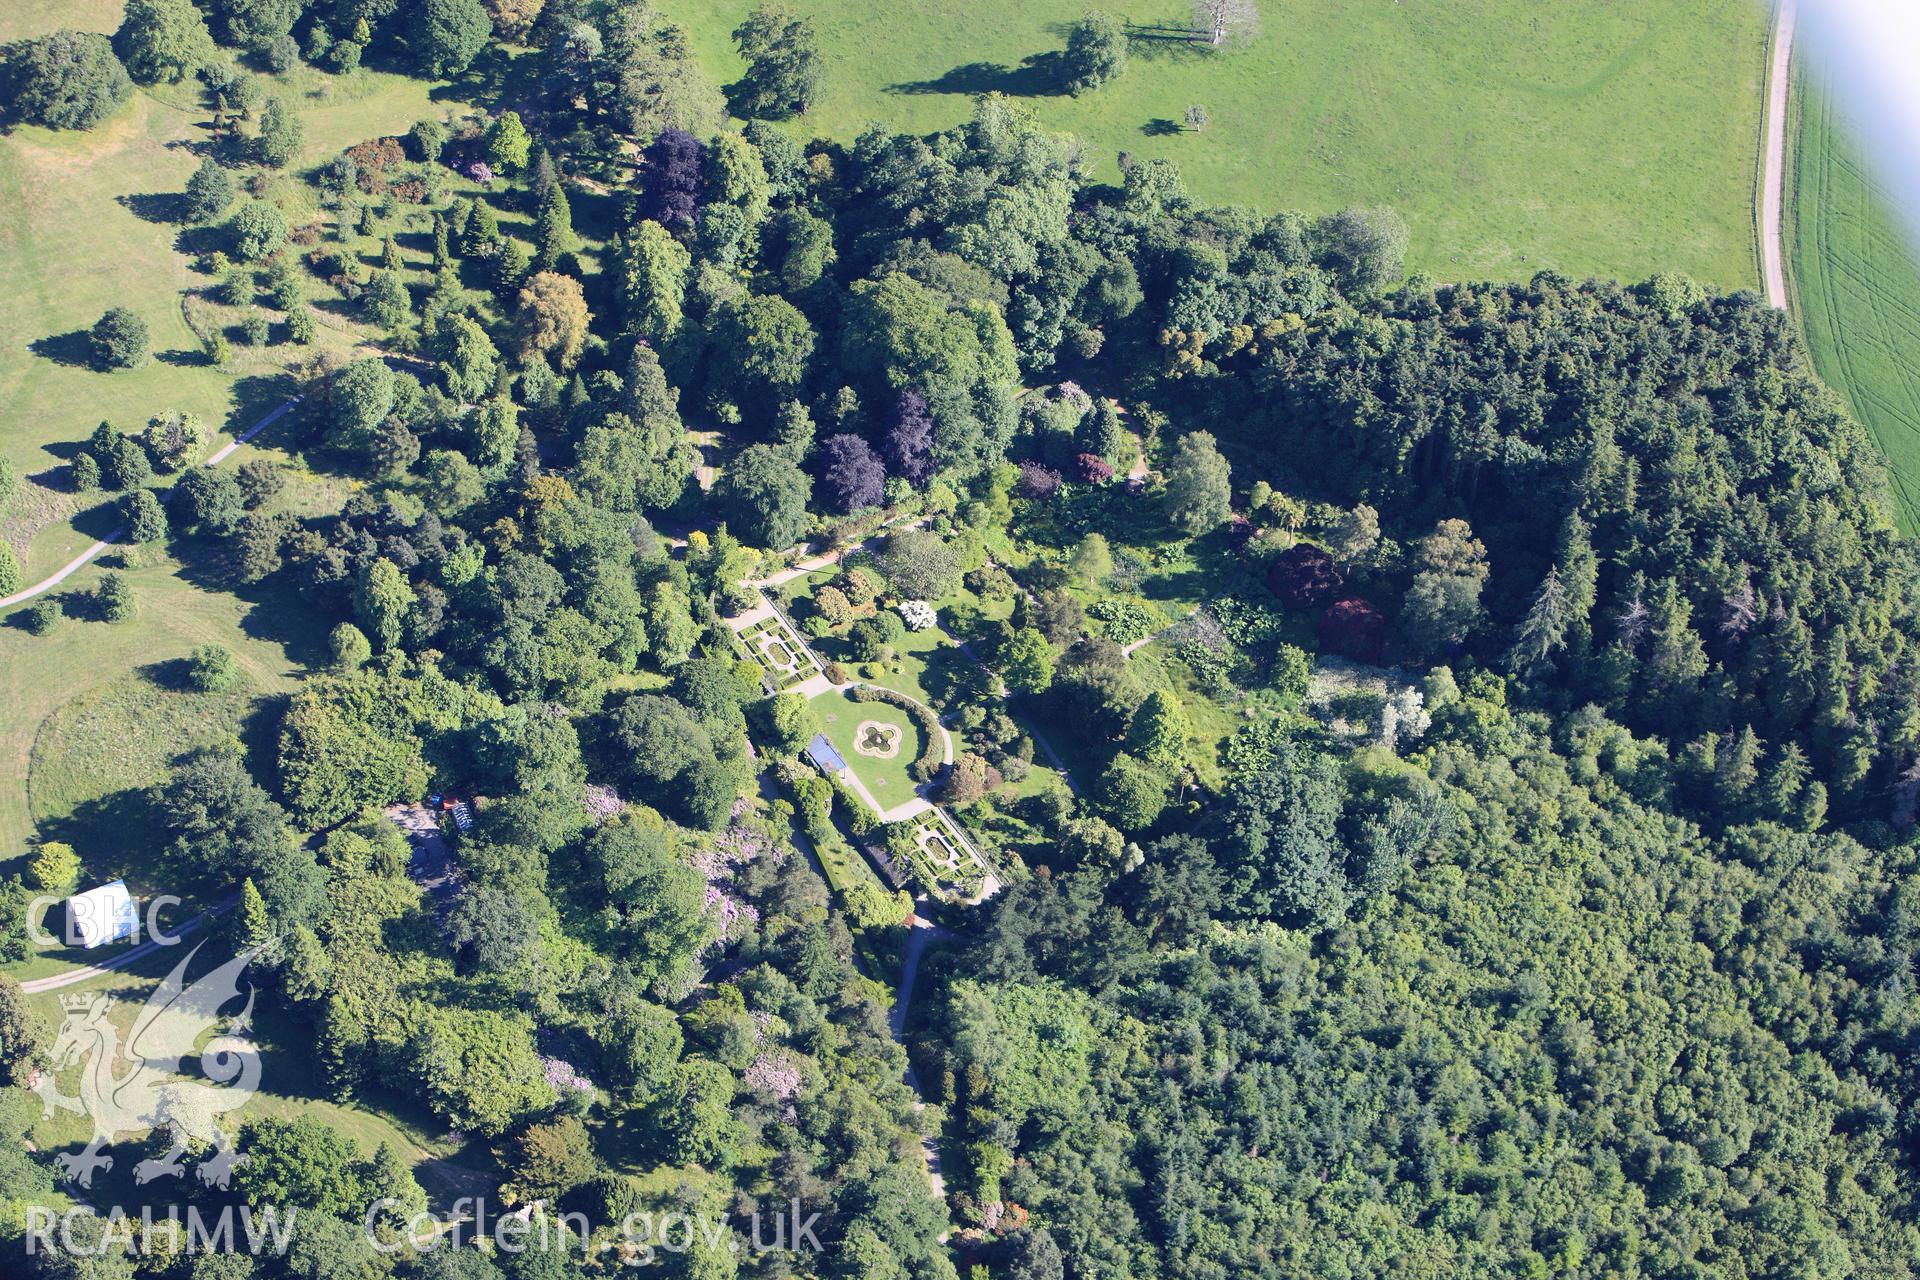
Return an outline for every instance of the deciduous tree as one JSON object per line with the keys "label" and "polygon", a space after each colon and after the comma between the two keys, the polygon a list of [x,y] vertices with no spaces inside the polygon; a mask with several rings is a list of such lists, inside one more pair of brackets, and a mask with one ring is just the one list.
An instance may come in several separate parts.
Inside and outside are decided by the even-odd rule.
{"label": "deciduous tree", "polygon": [[394,648],[403,634],[406,615],[415,602],[415,595],[404,574],[391,560],[381,557],[371,561],[359,576],[355,589],[354,604],[356,618],[365,633],[381,652]]}
{"label": "deciduous tree", "polygon": [[214,57],[214,45],[199,9],[189,0],[128,0],[121,25],[114,38],[114,46],[132,79],[143,84],[180,81]]}
{"label": "deciduous tree", "polygon": [[1209,432],[1195,431],[1181,437],[1175,446],[1166,471],[1165,508],[1169,520],[1178,530],[1189,535],[1200,535],[1226,521],[1231,513],[1230,466],[1217,448],[1215,439]]}
{"label": "deciduous tree", "polygon": [[95,127],[127,101],[132,91],[131,80],[107,37],[95,32],[62,30],[25,42],[13,58],[14,110],[21,119],[50,128],[85,130]]}
{"label": "deciduous tree", "polygon": [[1068,91],[1075,95],[1096,88],[1126,71],[1129,41],[1122,24],[1110,14],[1100,11],[1089,11],[1070,28],[1064,56]]}
{"label": "deciduous tree", "polygon": [[822,490],[837,511],[845,513],[880,505],[885,499],[886,469],[879,457],[863,438],[850,434],[839,434],[822,441],[819,464]]}
{"label": "deciduous tree", "polygon": [[519,292],[515,313],[515,340],[522,359],[544,358],[563,371],[571,368],[577,361],[586,339],[591,318],[580,282],[570,277],[551,272],[540,272],[531,277]]}
{"label": "deciduous tree", "polygon": [[800,539],[807,527],[807,507],[812,490],[806,473],[794,465],[782,449],[758,443],[742,451],[722,473],[714,489],[731,528],[751,545],[782,550]]}
{"label": "deciduous tree", "polygon": [[782,5],[768,0],[753,10],[732,33],[738,53],[748,65],[746,74],[733,88],[735,112],[743,116],[782,118],[807,111],[818,94],[822,73],[821,59],[811,21],[794,15]]}

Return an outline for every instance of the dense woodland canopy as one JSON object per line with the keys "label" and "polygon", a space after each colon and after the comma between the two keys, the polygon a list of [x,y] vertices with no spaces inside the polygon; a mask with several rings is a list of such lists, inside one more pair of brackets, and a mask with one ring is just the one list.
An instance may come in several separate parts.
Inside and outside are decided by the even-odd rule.
{"label": "dense woodland canopy", "polygon": [[[209,897],[240,893],[234,940],[257,946],[324,1093],[398,1098],[464,1135],[508,1193],[614,1222],[639,1207],[725,1214],[764,1199],[825,1210],[825,1254],[676,1255],[674,1275],[945,1277],[1505,1276],[1900,1277],[1920,1259],[1914,803],[1920,745],[1914,560],[1887,517],[1878,462],[1776,312],[1684,281],[1438,285],[1402,272],[1405,228],[1389,209],[1268,216],[1195,204],[1168,163],[1124,161],[1120,186],[1093,185],[1083,152],[994,95],[945,133],[799,142],[820,69],[805,19],[766,8],[735,33],[750,72],[723,92],[651,7],[577,0],[139,0],[113,44],[65,36],[12,52],[22,110],[55,127],[88,127],[139,83],[187,78],[222,45],[342,71],[374,57],[489,93],[490,32],[520,43],[512,102],[362,144],[301,174],[328,217],[297,228],[243,179],[297,155],[297,120],[271,114],[205,156],[182,201],[241,283],[281,299],[292,338],[316,280],[381,337],[381,353],[310,360],[296,423],[309,464],[355,480],[338,512],[295,517],[274,506],[274,468],[186,471],[168,507],[126,496],[128,518],[235,588],[292,583],[330,633],[332,662],[281,706],[266,750],[197,750],[151,796],[171,872]],[[814,729],[803,703],[770,697],[723,623],[797,543],[858,542],[890,517],[909,518],[804,603],[799,625],[875,673],[906,645],[903,600],[930,602],[988,670],[956,663],[926,687],[961,756],[922,775],[996,855],[1009,887],[985,906],[941,913],[955,940],[928,958],[903,1051],[887,1031],[902,900],[829,888],[811,861],[873,834],[861,804],[793,762]],[[423,1194],[393,1151],[351,1153],[310,1122],[255,1121],[235,1197],[315,1208],[298,1253],[257,1274],[539,1278],[615,1273],[610,1259],[364,1256],[345,1235],[373,1193]],[[423,893],[383,805],[447,788],[485,797],[450,886]],[[181,468],[199,428],[161,415],[143,436],[104,424],[72,467],[114,496]],[[1216,731],[1126,655],[1141,599],[1204,578],[1179,654]],[[1060,740],[1078,784],[1021,789],[1038,759],[1033,725]],[[1314,713],[1316,657],[1381,691]],[[13,1202],[43,1193],[48,1168],[8,1147],[0,1172]],[[408,267],[390,228],[413,216],[433,265]],[[1111,51],[1091,28],[1073,36],[1091,90]],[[926,1132],[943,1142],[945,1208],[921,1165]],[[103,368],[132,346],[103,319]]]}

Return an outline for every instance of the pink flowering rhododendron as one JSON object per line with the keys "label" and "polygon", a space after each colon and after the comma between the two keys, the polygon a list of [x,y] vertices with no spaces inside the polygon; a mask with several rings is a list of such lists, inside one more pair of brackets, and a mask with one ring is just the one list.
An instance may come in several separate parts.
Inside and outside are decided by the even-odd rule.
{"label": "pink flowering rhododendron", "polygon": [[542,1065],[545,1079],[549,1085],[559,1090],[570,1089],[581,1091],[590,1090],[594,1087],[590,1079],[582,1075],[569,1063],[559,1058],[542,1055],[539,1059]]}

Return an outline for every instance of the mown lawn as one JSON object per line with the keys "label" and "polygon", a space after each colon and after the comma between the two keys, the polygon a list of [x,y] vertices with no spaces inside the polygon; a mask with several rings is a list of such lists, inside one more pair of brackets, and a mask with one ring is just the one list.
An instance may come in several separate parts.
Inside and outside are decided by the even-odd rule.
{"label": "mown lawn", "polygon": [[[912,799],[916,786],[908,770],[926,747],[924,735],[915,720],[904,709],[885,702],[859,702],[842,692],[824,694],[813,702],[828,739],[885,809]],[[897,736],[898,750],[889,758],[861,752],[861,726],[870,722],[892,729]]]}
{"label": "mown lawn", "polygon": [[1785,231],[1798,313],[1817,371],[1845,398],[1855,417],[1869,429],[1888,459],[1896,519],[1910,536],[1920,531],[1920,258],[1861,156],[1849,126],[1830,96],[1803,81],[1795,96],[1798,118]]}
{"label": "mown lawn", "polygon": [[[1541,268],[1638,280],[1669,267],[1728,288],[1758,284],[1751,206],[1760,114],[1765,5],[1736,0],[1262,0],[1262,32],[1246,46],[1215,51],[1168,39],[1139,41],[1123,78],[1077,99],[1060,94],[1053,59],[1084,0],[903,0],[883,5],[819,0],[799,8],[815,23],[827,62],[822,100],[795,131],[850,141],[871,121],[923,133],[965,118],[974,94],[992,89],[1018,96],[1047,125],[1083,137],[1099,175],[1117,178],[1119,152],[1174,159],[1204,200],[1320,212],[1352,203],[1396,205],[1412,225],[1412,264],[1442,278],[1526,278]],[[712,74],[726,84],[741,71],[729,34],[756,0],[662,0]],[[1138,24],[1184,24],[1188,6],[1176,0],[1097,5]],[[1205,106],[1211,122],[1198,134],[1178,125],[1190,103]]]}

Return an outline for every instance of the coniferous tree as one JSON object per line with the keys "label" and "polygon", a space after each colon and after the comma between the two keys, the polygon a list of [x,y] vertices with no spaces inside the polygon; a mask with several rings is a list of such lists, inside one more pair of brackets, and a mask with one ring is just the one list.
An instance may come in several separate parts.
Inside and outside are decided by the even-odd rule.
{"label": "coniferous tree", "polygon": [[1186,756],[1189,732],[1187,717],[1177,698],[1167,691],[1155,689],[1135,712],[1128,733],[1125,750],[1151,764],[1169,766],[1180,763]]}
{"label": "coniferous tree", "polygon": [[390,270],[382,270],[374,273],[362,298],[362,304],[373,321],[384,328],[395,330],[402,328],[412,316],[411,295],[397,273]]}
{"label": "coniferous tree", "polygon": [[1797,743],[1788,742],[1781,745],[1768,765],[1761,791],[1764,816],[1785,824],[1793,824],[1799,816],[1803,793],[1811,779],[1811,771],[1805,753]]}
{"label": "coniferous tree", "polygon": [[461,234],[462,255],[468,257],[490,258],[499,252],[502,240],[497,214],[485,199],[477,199],[472,203]]}
{"label": "coniferous tree", "polygon": [[534,270],[547,270],[556,265],[563,254],[573,251],[575,243],[569,202],[563,186],[557,182],[551,185],[540,206],[535,225],[536,251],[533,260]]}
{"label": "coniferous tree", "polygon": [[240,945],[245,949],[264,947],[273,937],[273,927],[266,903],[250,875],[243,881],[237,928]]}
{"label": "coniferous tree", "polygon": [[1728,826],[1742,821],[1746,815],[1759,779],[1759,764],[1762,754],[1762,746],[1751,725],[1743,725],[1720,745],[1716,758],[1714,776],[1714,795],[1717,815]]}
{"label": "coniferous tree", "polygon": [[1508,666],[1517,674],[1527,678],[1538,674],[1564,646],[1567,632],[1572,619],[1571,599],[1555,565],[1549,569],[1516,630],[1514,640],[1508,654]]}

